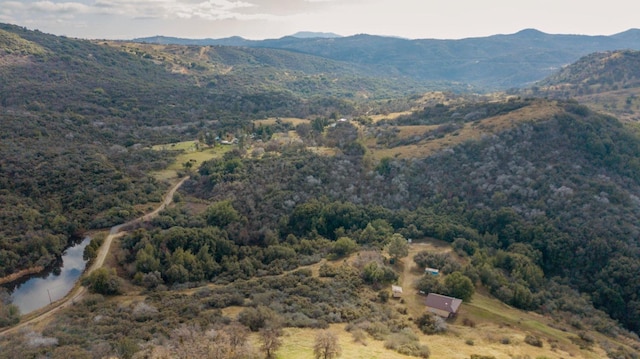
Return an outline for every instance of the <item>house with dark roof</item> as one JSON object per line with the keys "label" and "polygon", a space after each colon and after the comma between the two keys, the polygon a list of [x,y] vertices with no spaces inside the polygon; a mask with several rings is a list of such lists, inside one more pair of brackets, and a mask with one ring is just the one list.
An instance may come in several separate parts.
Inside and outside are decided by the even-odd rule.
{"label": "house with dark roof", "polygon": [[462,302],[462,299],[455,298],[433,293],[429,293],[426,299],[426,307],[428,311],[433,313],[441,317],[446,318],[450,318],[456,315]]}

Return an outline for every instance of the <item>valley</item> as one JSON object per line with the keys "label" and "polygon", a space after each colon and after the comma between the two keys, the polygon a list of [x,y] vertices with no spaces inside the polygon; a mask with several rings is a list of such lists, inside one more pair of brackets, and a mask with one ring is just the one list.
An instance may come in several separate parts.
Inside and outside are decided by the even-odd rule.
{"label": "valley", "polygon": [[[545,40],[558,62],[576,56],[577,62],[546,78],[522,62],[518,69],[500,68],[505,73],[467,69],[456,64],[460,78],[444,78],[447,67],[431,68],[427,60],[399,70],[407,40],[361,36],[333,39],[284,39],[231,46],[217,44],[152,44],[111,40],[80,40],[46,34],[11,25],[0,25],[0,276],[4,277],[50,264],[75,240],[87,233],[105,233],[102,244],[90,244],[91,266],[67,298],[41,311],[21,316],[5,291],[0,290],[0,358],[315,358],[314,348],[321,340],[340,347],[341,358],[637,358],[640,355],[640,141],[635,108],[637,50],[593,53],[577,60],[578,53],[562,54],[548,43],[582,49],[592,38],[565,37],[530,30],[455,44],[493,44],[496,49],[514,46],[514,42]],[[431,314],[425,304],[427,293],[464,299],[456,316],[446,320]],[[451,44],[413,43],[423,51],[442,52]],[[634,31],[613,38],[635,47]],[[513,58],[527,57],[525,42],[514,49]],[[402,294],[395,298],[392,285],[402,287]],[[386,45],[373,51],[370,43]],[[361,55],[345,52],[345,45]],[[437,277],[424,268],[437,269]]]}

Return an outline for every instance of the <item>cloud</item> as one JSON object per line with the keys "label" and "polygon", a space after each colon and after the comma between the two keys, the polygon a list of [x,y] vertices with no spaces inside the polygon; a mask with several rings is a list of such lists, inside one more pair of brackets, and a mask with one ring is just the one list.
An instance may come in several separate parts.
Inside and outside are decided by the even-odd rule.
{"label": "cloud", "polygon": [[29,10],[47,13],[86,13],[90,11],[90,8],[86,5],[81,3],[75,2],[66,2],[58,3],[50,1],[39,1],[31,4],[27,5]]}
{"label": "cloud", "polygon": [[111,0],[96,0],[80,2],[76,1],[30,1],[21,2],[0,0],[0,15],[8,17],[32,19],[36,16],[60,14],[74,14],[79,15],[83,14],[117,16],[128,18],[184,19],[199,18],[209,20],[215,20],[235,18],[267,18],[269,14],[244,13],[242,10],[255,7],[255,4],[241,0]]}

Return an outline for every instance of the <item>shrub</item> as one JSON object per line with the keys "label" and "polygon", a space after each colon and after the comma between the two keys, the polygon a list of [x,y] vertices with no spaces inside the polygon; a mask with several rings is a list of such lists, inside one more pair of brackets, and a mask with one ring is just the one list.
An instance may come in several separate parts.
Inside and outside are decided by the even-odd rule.
{"label": "shrub", "polygon": [[462,324],[465,326],[472,327],[470,328],[475,328],[476,324],[474,321],[468,318],[464,318],[462,321]]}
{"label": "shrub", "polygon": [[320,266],[319,271],[319,276],[322,277],[335,277],[338,273],[338,269],[326,263],[324,263]]}
{"label": "shrub", "polygon": [[267,307],[261,306],[256,307],[258,308],[247,308],[240,312],[238,316],[238,321],[242,324],[248,327],[250,330],[255,332],[263,328],[270,322],[278,319],[277,315],[274,311]]}
{"label": "shrub", "polygon": [[440,333],[446,331],[447,327],[445,321],[441,318],[437,316],[430,313],[425,313],[416,320],[416,324],[421,331],[426,334],[433,334]]}
{"label": "shrub", "polygon": [[410,329],[406,328],[399,332],[391,335],[389,337],[384,343],[385,348],[393,350],[401,354],[424,358],[428,358],[430,355],[430,349],[425,345],[421,345],[418,338]]}
{"label": "shrub", "polygon": [[580,332],[579,335],[580,339],[581,339],[586,342],[589,343],[593,344],[595,342],[595,338],[590,334],[586,332]]}
{"label": "shrub", "polygon": [[362,276],[363,280],[367,283],[375,285],[383,284],[387,283],[391,283],[397,280],[398,276],[392,269],[388,267],[383,265],[379,265],[375,262],[372,261],[363,267]]}
{"label": "shrub", "polygon": [[527,344],[538,347],[542,347],[543,345],[543,343],[541,339],[536,336],[532,335],[526,335],[524,340]]}
{"label": "shrub", "polygon": [[362,326],[365,331],[372,337],[376,340],[383,340],[385,336],[389,335],[389,329],[384,323],[378,322],[369,323],[371,322],[365,322]]}
{"label": "shrub", "polygon": [[390,297],[389,292],[385,290],[380,290],[382,291],[379,291],[377,296],[381,303],[387,303]]}
{"label": "shrub", "polygon": [[363,330],[359,328],[354,328],[356,329],[351,330],[352,337],[354,342],[359,343],[366,346],[367,345],[366,340],[366,334]]}
{"label": "shrub", "polygon": [[83,281],[83,285],[88,286],[91,292],[107,295],[114,295],[121,294],[122,281],[116,274],[115,269],[110,270],[106,268],[99,268],[93,272],[86,278]]}
{"label": "shrub", "polygon": [[17,324],[20,320],[20,312],[17,306],[11,304],[5,305],[0,302],[0,328]]}

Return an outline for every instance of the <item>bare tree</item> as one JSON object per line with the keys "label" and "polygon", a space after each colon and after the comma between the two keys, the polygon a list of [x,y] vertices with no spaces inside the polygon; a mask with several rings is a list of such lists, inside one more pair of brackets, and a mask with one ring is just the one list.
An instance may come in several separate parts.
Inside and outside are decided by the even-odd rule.
{"label": "bare tree", "polygon": [[280,326],[274,326],[270,325],[259,330],[260,339],[262,343],[261,348],[265,355],[267,359],[271,359],[275,357],[275,352],[279,349],[282,344],[281,337],[283,333]]}
{"label": "bare tree", "polygon": [[318,333],[315,339],[314,354],[316,359],[329,359],[338,358],[341,354],[341,348],[338,342],[338,338],[333,332],[327,331],[323,331]]}
{"label": "bare tree", "polygon": [[234,352],[239,348],[245,345],[249,334],[248,328],[241,324],[237,322],[233,322],[224,329],[229,335],[229,342]]}

